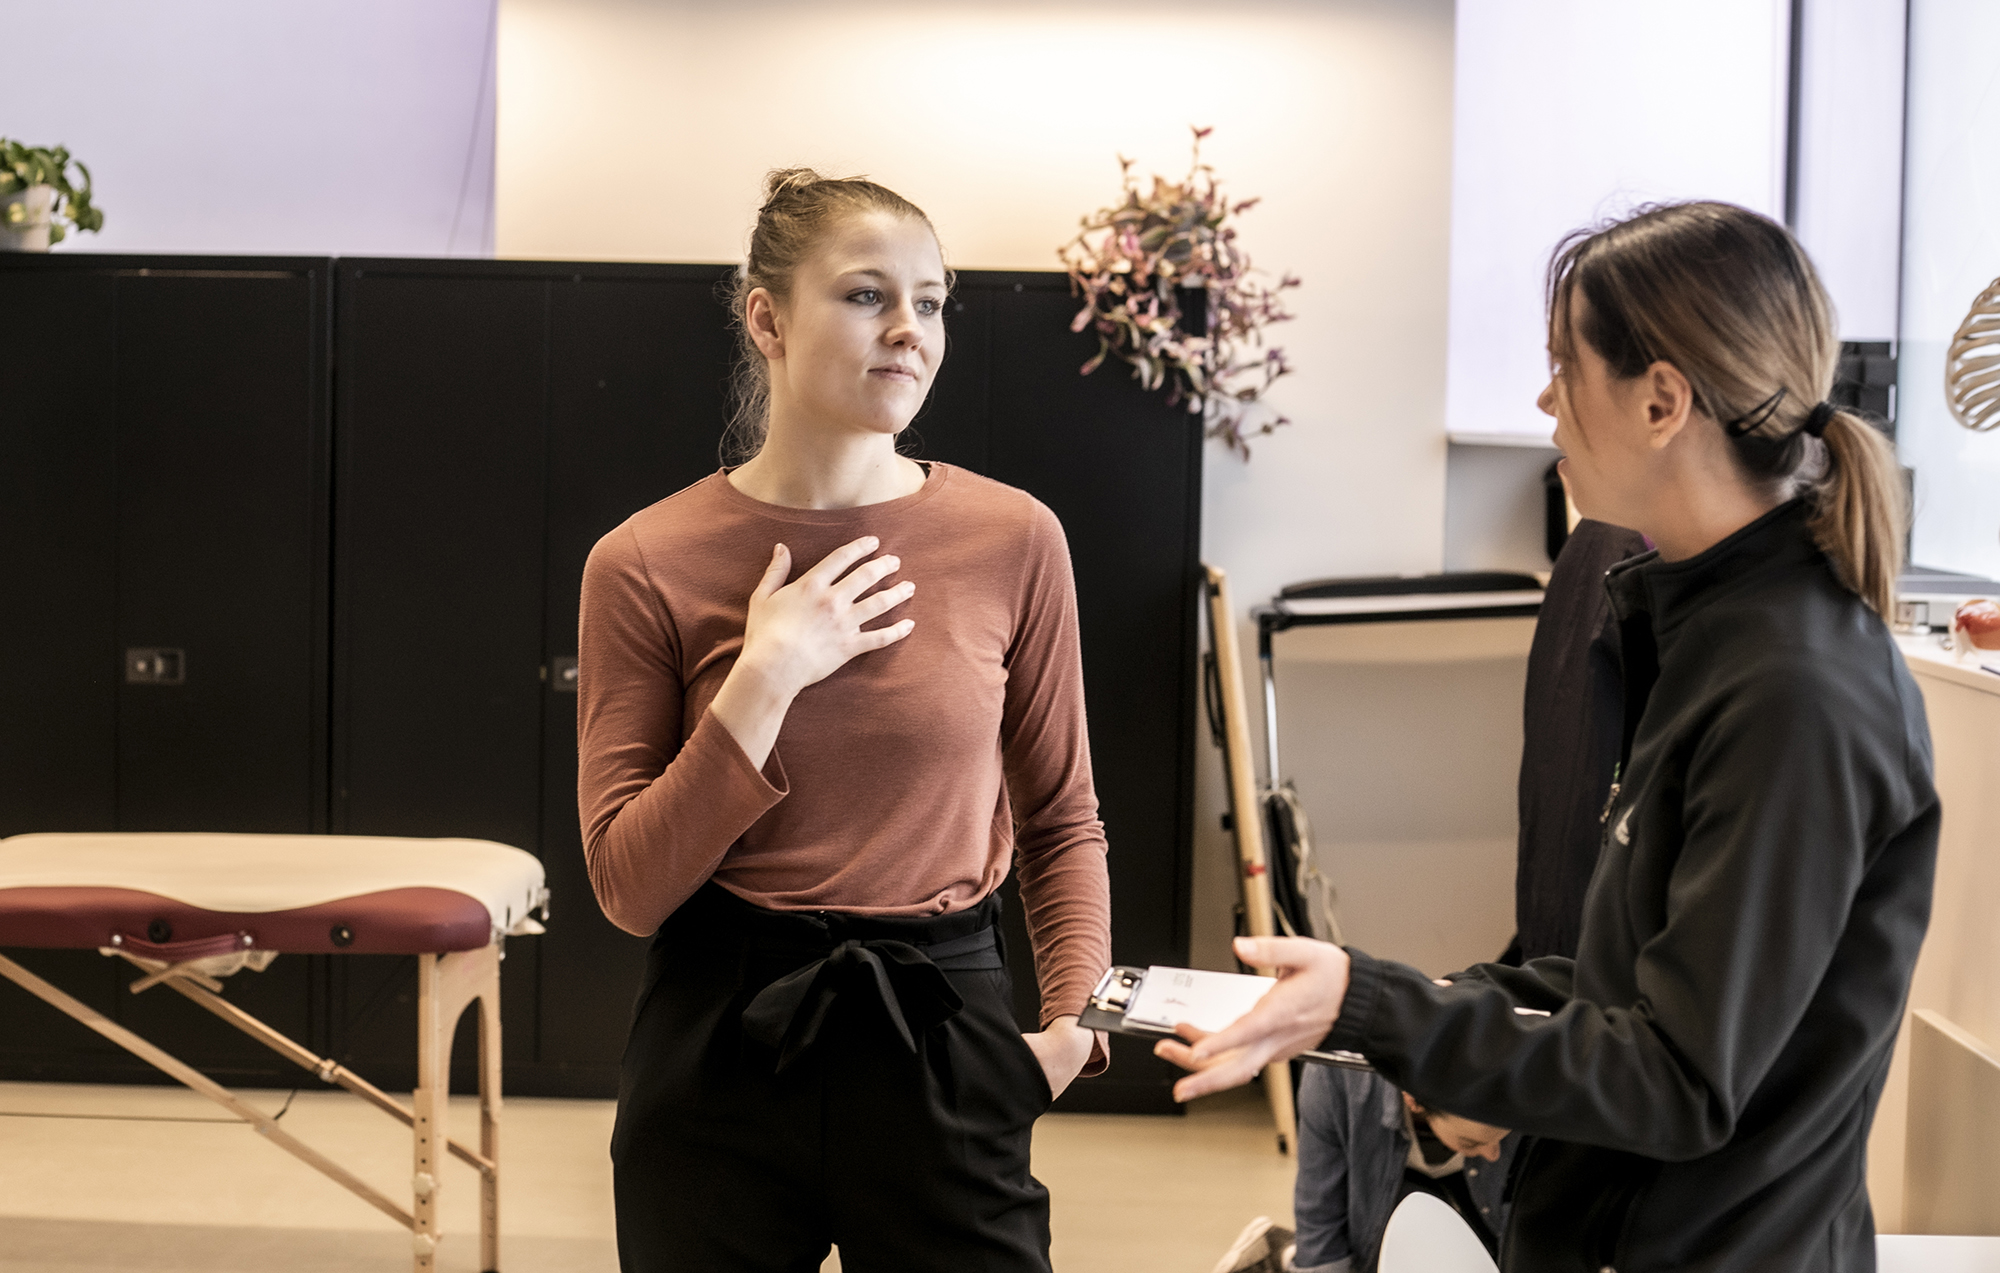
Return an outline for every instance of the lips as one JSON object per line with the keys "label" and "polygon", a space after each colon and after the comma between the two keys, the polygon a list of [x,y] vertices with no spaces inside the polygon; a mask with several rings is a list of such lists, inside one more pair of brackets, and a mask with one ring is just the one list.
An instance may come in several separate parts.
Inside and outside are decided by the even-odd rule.
{"label": "lips", "polygon": [[900,365],[886,365],[870,369],[870,375],[893,380],[905,381],[913,384],[919,382],[919,376],[914,369]]}

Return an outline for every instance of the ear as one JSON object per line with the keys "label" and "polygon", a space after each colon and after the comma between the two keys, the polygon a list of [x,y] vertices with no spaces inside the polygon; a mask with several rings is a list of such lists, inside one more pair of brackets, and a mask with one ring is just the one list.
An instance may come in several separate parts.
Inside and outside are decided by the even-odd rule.
{"label": "ear", "polygon": [[764,287],[753,288],[745,300],[745,326],[757,348],[767,360],[781,360],[784,356],[784,316],[775,297]]}
{"label": "ear", "polygon": [[1648,442],[1653,449],[1662,449],[1682,433],[1694,411],[1694,395],[1688,378],[1671,363],[1661,361],[1651,364],[1643,374],[1643,404],[1646,414]]}
{"label": "ear", "polygon": [[1422,1108],[1414,1099],[1409,1092],[1403,1091],[1401,1096],[1407,1110],[1414,1114],[1422,1112]]}

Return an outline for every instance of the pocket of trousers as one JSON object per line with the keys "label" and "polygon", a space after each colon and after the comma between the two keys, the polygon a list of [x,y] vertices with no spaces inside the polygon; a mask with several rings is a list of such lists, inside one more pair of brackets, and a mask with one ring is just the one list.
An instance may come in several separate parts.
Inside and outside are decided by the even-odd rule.
{"label": "pocket of trousers", "polygon": [[1007,972],[989,973],[995,983],[992,1002],[968,1003],[968,1008],[990,1014],[995,1033],[1001,1036],[1002,1046],[1014,1054],[1020,1085],[1036,1118],[1047,1111],[1055,1099],[1047,1073],[1013,1017],[1011,1006],[1011,982]]}

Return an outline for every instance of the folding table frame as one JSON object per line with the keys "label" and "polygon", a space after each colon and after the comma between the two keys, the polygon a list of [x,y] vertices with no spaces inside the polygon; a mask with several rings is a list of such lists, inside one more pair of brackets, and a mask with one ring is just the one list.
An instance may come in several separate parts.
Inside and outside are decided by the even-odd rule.
{"label": "folding table frame", "polygon": [[[101,947],[102,954],[125,958],[147,973],[128,988],[135,994],[157,985],[166,985],[322,1080],[344,1088],[413,1129],[412,1208],[407,1211],[358,1177],[285,1131],[276,1120],[236,1097],[216,1081],[2,955],[0,974],[100,1035],[220,1105],[272,1141],[410,1230],[416,1273],[433,1271],[440,1237],[438,1205],[442,1159],[447,1152],[480,1172],[480,1269],[498,1270],[499,1121],[501,1101],[501,1033],[499,972],[503,938],[497,938],[476,950],[416,955],[419,973],[417,1090],[409,1107],[330,1059],[319,1056],[220,996],[221,983],[201,970],[202,959],[171,963],[141,958],[116,947]],[[475,1151],[447,1136],[449,1058],[456,1022],[475,1001],[479,1007],[478,1054],[480,1110],[479,1150]]]}

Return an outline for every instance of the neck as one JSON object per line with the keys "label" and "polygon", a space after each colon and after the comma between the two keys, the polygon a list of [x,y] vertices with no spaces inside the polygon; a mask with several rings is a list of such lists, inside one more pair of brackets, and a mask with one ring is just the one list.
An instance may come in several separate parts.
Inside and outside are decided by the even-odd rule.
{"label": "neck", "polygon": [[1696,556],[1778,507],[1783,501],[1782,493],[1746,482],[1726,453],[1713,452],[1665,473],[1655,485],[1648,516],[1633,526],[1655,543],[1663,560],[1676,561]]}
{"label": "neck", "polygon": [[764,446],[754,458],[729,473],[728,480],[742,493],[767,504],[804,509],[843,509],[881,503],[915,493],[923,484],[926,474],[920,465],[895,453],[895,435],[872,432],[840,432],[799,426],[790,412],[781,412],[774,402],[770,427]]}

